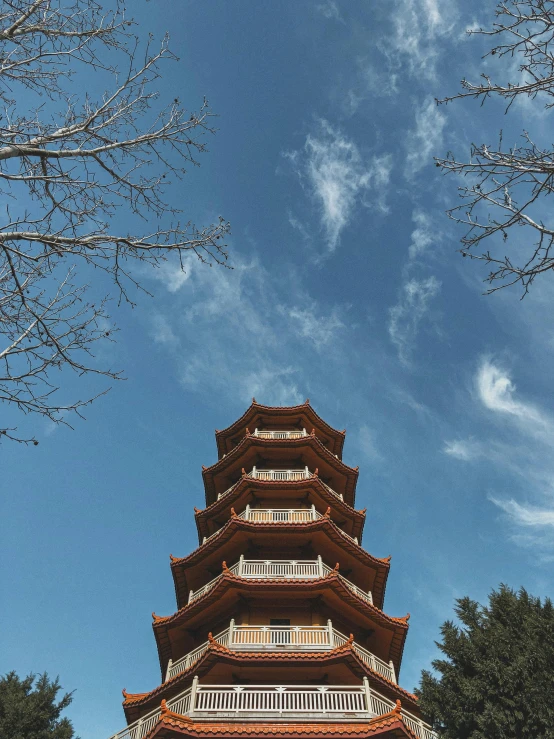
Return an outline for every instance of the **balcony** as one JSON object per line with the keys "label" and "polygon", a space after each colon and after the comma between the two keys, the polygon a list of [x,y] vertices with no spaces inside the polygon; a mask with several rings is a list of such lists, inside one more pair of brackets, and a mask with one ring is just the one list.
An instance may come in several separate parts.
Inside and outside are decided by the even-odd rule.
{"label": "balcony", "polygon": [[[302,509],[271,509],[251,508],[248,504],[245,510],[238,514],[237,518],[247,521],[265,523],[303,523],[316,521],[325,517],[316,510],[314,504],[310,508]],[[356,544],[358,544],[358,537],[352,537],[341,529],[341,533]],[[203,538],[202,545],[219,533],[219,530],[209,536]]]}
{"label": "balcony", "polygon": [[308,436],[306,429],[298,430],[260,430],[256,428],[253,434],[256,437],[267,439],[273,439],[277,440],[288,439],[296,439]]}
{"label": "balcony", "polygon": [[[329,619],[326,626],[261,626],[253,625],[237,626],[232,619],[229,627],[214,637],[214,641],[235,651],[276,651],[281,653],[285,651],[329,651],[344,644],[349,640],[346,636],[333,628],[332,623]],[[392,661],[387,663],[354,642],[353,649],[364,663],[387,680],[396,683],[395,671]],[[187,670],[200,659],[210,646],[208,641],[176,662],[169,662],[166,674],[166,681]]]}
{"label": "balcony", "polygon": [[[245,560],[241,554],[240,561],[228,569],[233,575],[247,579],[272,579],[293,580],[320,579],[332,574],[333,570],[323,563],[320,556],[315,560]],[[223,577],[223,573],[198,590],[189,592],[188,604],[193,602],[211,590],[219,581]],[[345,578],[339,575],[343,584],[368,603],[373,604],[371,591],[365,592]]]}
{"label": "balcony", "polygon": [[[310,472],[307,466],[303,469],[289,470],[263,469],[265,470],[258,469],[254,466],[252,470],[246,474],[246,477],[259,480],[284,482],[289,481],[298,481],[312,478],[316,476],[314,473]],[[230,493],[240,482],[240,480],[226,490],[218,494],[217,499],[218,500]],[[343,501],[343,495],[336,492],[330,487],[320,480],[321,484],[337,498]]]}
{"label": "balcony", "polygon": [[[247,721],[256,720],[324,722],[331,720],[340,722],[367,721],[390,712],[396,707],[393,702],[370,688],[368,680],[364,678],[361,686],[262,685],[200,685],[196,676],[190,688],[167,702],[167,707],[175,713],[188,716],[195,721],[205,719],[219,719]],[[161,714],[160,709],[156,709],[111,737],[109,739],[144,739],[157,723]],[[401,717],[418,739],[436,739],[436,735],[427,724],[412,714],[402,709]]]}

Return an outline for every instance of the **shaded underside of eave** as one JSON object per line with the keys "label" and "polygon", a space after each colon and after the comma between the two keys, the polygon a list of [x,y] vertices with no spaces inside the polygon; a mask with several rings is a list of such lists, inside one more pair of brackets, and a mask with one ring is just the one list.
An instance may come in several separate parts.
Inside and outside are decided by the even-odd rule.
{"label": "shaded underside of eave", "polygon": [[311,435],[297,439],[281,440],[265,439],[250,435],[245,437],[232,451],[212,465],[202,470],[207,506],[217,498],[215,490],[215,479],[217,475],[224,473],[227,468],[240,463],[240,456],[253,447],[274,449],[279,448],[289,450],[309,446],[316,454],[321,455],[321,461],[327,464],[346,479],[344,495],[349,497],[353,503],[358,474],[358,469],[350,467],[333,455],[317,438]]}
{"label": "shaded underside of eave", "polygon": [[345,433],[333,428],[316,413],[308,402],[298,406],[284,407],[274,407],[261,405],[256,403],[252,403],[242,416],[235,422],[225,429],[216,431],[215,435],[218,454],[221,458],[226,453],[225,442],[228,438],[232,437],[238,433],[258,414],[265,414],[276,417],[291,416],[304,413],[309,417],[311,415],[316,426],[320,427],[334,439],[336,454],[342,457],[345,435]]}
{"label": "shaded underside of eave", "polygon": [[205,560],[208,554],[212,554],[223,547],[240,531],[256,534],[270,530],[286,535],[305,534],[316,531],[321,531],[331,539],[335,545],[347,551],[349,555],[376,572],[372,592],[375,603],[379,608],[383,605],[385,588],[390,566],[389,562],[375,557],[344,535],[336,524],[329,517],[307,522],[250,522],[235,516],[229,520],[225,526],[205,544],[199,547],[186,557],[171,560],[171,568],[179,608],[187,598],[190,588],[187,582],[186,570]]}
{"label": "shaded underside of eave", "polygon": [[169,700],[191,686],[194,675],[201,678],[212,669],[215,664],[224,661],[230,664],[244,665],[245,662],[266,667],[289,663],[291,669],[300,661],[311,666],[329,666],[338,662],[346,664],[355,676],[361,681],[363,677],[368,677],[371,686],[390,700],[400,699],[415,715],[419,714],[417,699],[414,695],[370,669],[357,655],[353,648],[348,644],[336,649],[323,652],[310,651],[290,652],[262,652],[234,651],[216,644],[209,648],[203,656],[186,670],[147,693],[131,695],[122,704],[128,724],[136,720],[157,707],[162,699]]}
{"label": "shaded underside of eave", "polygon": [[212,589],[189,605],[185,606],[172,615],[164,618],[157,617],[152,625],[157,646],[162,677],[164,676],[169,660],[172,656],[169,634],[171,629],[181,627],[186,629],[186,624],[218,602],[226,592],[235,589],[239,592],[251,592],[257,595],[266,592],[273,594],[285,591],[297,591],[308,595],[319,590],[334,589],[340,594],[340,598],[359,614],[364,613],[369,623],[377,623],[383,628],[392,632],[388,658],[393,662],[398,680],[404,646],[408,629],[408,625],[405,619],[390,617],[378,608],[361,599],[342,583],[337,573],[318,580],[301,580],[289,581],[264,579],[260,580],[250,579],[246,581],[226,571],[220,580]]}

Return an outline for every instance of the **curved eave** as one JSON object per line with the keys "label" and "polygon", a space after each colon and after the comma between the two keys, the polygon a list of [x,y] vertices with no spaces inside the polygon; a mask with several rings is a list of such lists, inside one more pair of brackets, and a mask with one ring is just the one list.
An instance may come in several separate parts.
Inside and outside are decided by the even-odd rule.
{"label": "curved eave", "polygon": [[383,605],[385,589],[390,567],[390,558],[380,559],[373,556],[345,534],[341,530],[328,516],[314,521],[293,523],[289,522],[250,522],[235,516],[230,519],[225,526],[221,529],[203,545],[199,547],[186,557],[182,558],[172,558],[171,569],[174,580],[178,606],[182,604],[190,588],[187,583],[186,570],[202,562],[208,554],[212,554],[226,545],[237,532],[242,530],[253,534],[264,531],[282,532],[283,535],[297,533],[308,533],[321,530],[340,548],[347,551],[351,556],[362,562],[376,572],[372,589],[373,598],[379,607]]}
{"label": "curved eave", "polygon": [[224,593],[232,588],[255,593],[258,588],[264,592],[271,588],[273,592],[298,590],[304,595],[330,587],[340,594],[341,601],[366,616],[368,620],[393,633],[387,658],[393,662],[398,677],[406,637],[408,629],[407,617],[399,618],[389,616],[376,606],[357,595],[342,582],[338,572],[334,572],[323,578],[311,580],[299,580],[245,579],[235,576],[228,570],[224,570],[217,583],[206,593],[170,616],[164,617],[154,616],[153,629],[158,651],[162,676],[165,675],[169,659],[172,658],[169,630],[184,625],[198,615],[218,603]]}
{"label": "curved eave", "polygon": [[218,453],[220,457],[229,452],[225,444],[226,440],[238,434],[252,423],[255,417],[260,414],[265,414],[279,418],[301,414],[306,414],[313,424],[330,436],[334,442],[333,453],[341,457],[346,433],[333,428],[316,413],[307,400],[304,404],[290,407],[277,407],[261,405],[254,401],[240,418],[224,430],[218,430],[215,434]]}
{"label": "curved eave", "polygon": [[359,527],[356,534],[361,541],[366,517],[365,511],[359,511],[330,492],[319,477],[313,477],[298,481],[269,481],[243,477],[233,486],[233,490],[207,507],[201,510],[195,510],[195,517],[200,539],[207,534],[206,521],[230,508],[233,504],[247,488],[272,490],[279,491],[284,489],[309,487],[317,488],[318,493],[329,507],[338,511],[346,517],[357,520]]}
{"label": "curved eave", "polygon": [[190,685],[194,676],[198,675],[201,679],[214,665],[223,661],[240,666],[246,664],[270,666],[289,664],[292,670],[298,662],[311,665],[328,665],[344,661],[358,680],[367,676],[372,686],[391,700],[400,699],[413,713],[419,713],[417,697],[371,669],[357,654],[351,644],[347,643],[332,650],[324,651],[272,652],[234,651],[213,641],[203,656],[186,670],[160,685],[150,692],[137,694],[127,694],[122,704],[128,724],[136,720],[149,711],[157,707],[162,699],[169,700]]}
{"label": "curved eave", "polygon": [[324,739],[373,739],[378,736],[387,739],[418,739],[404,722],[399,711],[393,711],[370,720],[360,722],[356,719],[342,723],[333,723],[331,718],[319,723],[311,719],[312,723],[305,721],[296,723],[292,720],[286,722],[252,721],[242,723],[238,720],[229,720],[222,722],[211,721],[197,723],[186,716],[182,716],[167,710],[162,710],[159,721],[144,739],[174,739],[178,737],[227,737],[235,739],[265,739],[277,736],[281,739],[297,739],[302,736]]}
{"label": "curved eave", "polygon": [[252,447],[259,447],[260,450],[281,448],[286,450],[297,449],[308,446],[327,464],[346,479],[344,494],[350,500],[354,501],[354,496],[358,475],[358,469],[350,467],[340,460],[321,443],[317,437],[311,434],[297,439],[288,439],[280,440],[259,438],[251,434],[244,437],[242,441],[228,454],[212,465],[203,469],[202,474],[205,489],[206,501],[213,501],[217,496],[215,489],[215,476],[221,474],[234,465],[239,466],[241,456]]}

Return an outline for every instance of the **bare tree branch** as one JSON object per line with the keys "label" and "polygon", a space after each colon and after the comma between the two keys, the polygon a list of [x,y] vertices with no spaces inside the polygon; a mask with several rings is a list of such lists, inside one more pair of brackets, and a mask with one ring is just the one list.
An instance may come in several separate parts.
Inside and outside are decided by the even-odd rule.
{"label": "bare tree branch", "polygon": [[[98,367],[93,354],[94,342],[112,339],[106,298],[96,303],[87,300],[88,285],[80,279],[81,269],[94,267],[110,277],[116,289],[115,299],[135,302],[131,289],[144,289],[135,275],[134,265],[145,264],[156,267],[173,253],[184,270],[184,256],[191,253],[204,263],[226,265],[228,257],[224,241],[230,225],[223,219],[199,229],[165,199],[166,188],[180,180],[206,150],[206,136],[214,133],[206,99],[195,114],[183,109],[177,98],[159,105],[158,81],[162,62],[175,59],[165,39],[153,54],[149,42],[143,50],[120,6],[107,12],[94,0],[0,0],[0,98],[5,104],[0,124],[0,193],[15,203],[15,216],[7,210],[4,225],[0,222],[0,399],[27,414],[36,413],[58,423],[69,425],[68,417],[95,399],[66,403],[57,400],[64,370],[119,379],[120,372]],[[81,97],[69,92],[68,78],[85,70],[83,64],[104,76],[110,88],[97,99],[85,92]],[[21,84],[30,94],[49,95],[48,117],[42,100],[25,112],[9,95]],[[122,233],[110,224],[122,212],[126,214],[130,232]],[[36,438],[24,439],[0,423],[0,436],[34,444]],[[136,224],[148,224],[154,219],[159,226],[138,230]],[[22,212],[19,202],[33,203]]]}
{"label": "bare tree branch", "polygon": [[[448,216],[468,229],[462,240],[462,255],[487,263],[492,268],[485,280],[490,285],[487,294],[517,283],[522,289],[522,297],[526,295],[537,276],[554,269],[553,241],[554,237],[554,222],[551,218],[550,198],[554,188],[554,150],[539,146],[525,130],[518,145],[505,149],[500,132],[498,145],[472,145],[469,161],[459,160],[450,152],[445,158],[436,158],[436,164],[446,172],[453,172],[467,181],[457,189],[463,203],[448,210]],[[507,0],[496,5],[496,21],[490,29],[479,29],[468,32],[492,38],[495,44],[485,56],[506,57],[520,59],[518,80],[503,82],[492,80],[489,75],[482,74],[482,83],[472,83],[464,78],[461,92],[436,102],[440,104],[467,97],[484,101],[494,96],[506,101],[506,112],[520,95],[534,100],[545,95],[544,105],[548,109],[554,104],[554,1],[550,0]],[[506,248],[513,240],[514,253],[502,256],[497,253],[500,243]],[[481,251],[483,241],[490,238],[491,247]]]}

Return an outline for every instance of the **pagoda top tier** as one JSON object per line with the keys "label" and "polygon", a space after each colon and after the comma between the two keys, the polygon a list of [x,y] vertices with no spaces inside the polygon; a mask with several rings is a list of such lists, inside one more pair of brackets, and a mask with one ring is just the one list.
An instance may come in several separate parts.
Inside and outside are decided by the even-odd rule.
{"label": "pagoda top tier", "polygon": [[251,405],[239,419],[227,428],[223,430],[215,430],[218,455],[220,459],[240,443],[244,437],[247,428],[251,434],[255,433],[268,437],[272,434],[277,438],[286,438],[282,435],[288,431],[293,435],[309,434],[313,431],[322,444],[334,455],[341,459],[345,435],[345,431],[338,431],[326,423],[311,407],[308,399],[301,405],[287,407],[259,405],[253,397]]}

